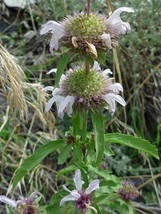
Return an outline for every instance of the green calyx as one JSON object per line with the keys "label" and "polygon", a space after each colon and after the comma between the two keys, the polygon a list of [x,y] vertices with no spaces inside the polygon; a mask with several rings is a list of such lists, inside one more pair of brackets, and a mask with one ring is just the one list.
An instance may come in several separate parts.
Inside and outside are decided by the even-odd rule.
{"label": "green calyx", "polygon": [[79,37],[83,37],[85,39],[91,37],[97,37],[101,35],[105,32],[106,28],[105,22],[104,18],[96,14],[92,14],[92,12],[89,16],[86,14],[79,14],[75,17],[69,22],[68,23],[68,27],[67,25],[68,31],[69,31],[71,36]]}
{"label": "green calyx", "polygon": [[80,69],[69,74],[63,84],[65,90],[67,94],[73,96],[82,97],[86,99],[90,99],[91,97],[98,96],[102,95],[103,92],[105,87],[105,81],[101,73],[94,71],[96,70],[91,70],[88,72],[82,69]]}

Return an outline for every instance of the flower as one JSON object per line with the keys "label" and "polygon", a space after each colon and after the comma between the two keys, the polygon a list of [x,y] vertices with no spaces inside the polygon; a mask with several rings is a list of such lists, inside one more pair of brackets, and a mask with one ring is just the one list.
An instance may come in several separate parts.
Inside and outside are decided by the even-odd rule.
{"label": "flower", "polygon": [[139,195],[140,194],[136,187],[134,185],[131,181],[124,181],[122,185],[122,189],[121,187],[118,192],[122,199],[127,200],[132,200],[136,199]]}
{"label": "flower", "polygon": [[97,13],[91,13],[88,15],[85,13],[76,13],[72,16],[67,16],[63,21],[59,23],[52,20],[43,25],[40,31],[41,35],[51,32],[52,36],[50,43],[50,51],[53,55],[53,49],[58,51],[59,45],[67,47],[81,54],[86,57],[86,55],[91,57],[95,59],[98,57],[98,50],[103,51],[109,50],[115,45],[118,35],[122,34],[124,35],[130,31],[130,27],[129,23],[121,21],[120,14],[123,12],[134,12],[133,8],[125,7],[121,7],[114,11],[112,15],[108,19],[104,16]]}
{"label": "flower", "polygon": [[21,197],[19,200],[15,201],[3,195],[0,196],[0,201],[6,204],[7,204],[13,208],[16,212],[16,213],[20,214],[24,213],[22,214],[29,214],[27,213],[34,214],[38,214],[38,210],[36,205],[35,202],[34,202],[37,196],[37,194],[38,193],[34,192],[27,198]]}
{"label": "flower", "polygon": [[85,183],[81,180],[81,172],[78,168],[75,173],[74,181],[76,189],[71,191],[64,185],[63,186],[64,190],[68,191],[70,194],[64,197],[60,202],[60,206],[64,204],[65,202],[70,201],[75,201],[75,203],[76,207],[80,209],[83,212],[81,213],[85,213],[87,209],[92,209],[96,212],[97,212],[95,208],[90,206],[91,202],[91,199],[90,194],[95,190],[99,188],[99,179],[97,179],[91,182],[85,191],[82,189],[82,185]]}
{"label": "flower", "polygon": [[116,109],[116,102],[120,103],[123,107],[127,104],[119,94],[120,90],[122,92],[124,87],[119,83],[115,83],[114,78],[109,78],[109,75],[113,72],[109,69],[102,71],[99,65],[95,60],[94,66],[88,72],[83,68],[78,68],[74,70],[70,69],[66,72],[66,75],[62,75],[60,80],[59,87],[55,88],[50,86],[44,87],[43,91],[52,91],[52,98],[48,102],[46,107],[46,111],[50,110],[53,103],[57,103],[56,104],[58,115],[61,119],[64,115],[64,112],[67,112],[68,116],[71,116],[73,112],[80,110],[86,112],[90,110],[94,111],[101,108],[108,108],[109,112],[113,115]]}
{"label": "flower", "polygon": [[121,7],[117,9],[112,13],[112,14],[107,20],[108,30],[111,36],[112,37],[116,37],[120,34],[124,34],[123,35],[127,33],[131,30],[130,24],[126,22],[123,22],[120,17],[120,14],[123,12],[133,13],[134,11],[134,9],[133,8],[125,7]]}

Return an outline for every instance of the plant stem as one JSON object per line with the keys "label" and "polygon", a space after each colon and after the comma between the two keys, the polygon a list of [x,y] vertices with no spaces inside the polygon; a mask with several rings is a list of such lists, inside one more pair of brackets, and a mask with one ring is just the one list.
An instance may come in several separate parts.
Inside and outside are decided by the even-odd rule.
{"label": "plant stem", "polygon": [[[86,143],[85,145],[86,138],[84,135],[82,138],[83,145],[82,149],[83,157],[84,162],[86,162]],[[87,131],[87,115],[89,114],[85,114],[83,120],[82,129],[85,131]]]}
{"label": "plant stem", "polygon": [[89,17],[91,10],[91,0],[87,0],[87,14]]}
{"label": "plant stem", "polygon": [[88,73],[89,73],[90,69],[90,65],[88,61],[85,61],[85,72]]}

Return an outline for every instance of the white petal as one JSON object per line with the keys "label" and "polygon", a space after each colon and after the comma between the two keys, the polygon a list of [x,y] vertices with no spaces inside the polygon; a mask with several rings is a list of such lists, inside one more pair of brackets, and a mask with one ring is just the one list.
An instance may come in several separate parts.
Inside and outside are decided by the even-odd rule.
{"label": "white petal", "polygon": [[103,98],[107,103],[109,106],[109,111],[110,113],[114,113],[116,108],[116,102],[115,104],[116,101],[122,105],[123,107],[124,105],[125,107],[126,103],[123,98],[119,95],[114,94],[112,93],[108,93],[108,94],[103,96]]}
{"label": "white petal", "polygon": [[58,23],[54,21],[48,21],[47,23],[43,25],[42,29],[40,31],[41,36],[43,34],[45,34],[51,31],[52,33],[52,37],[50,43],[50,52],[53,53],[53,49],[57,50],[59,46],[58,43],[60,38],[62,38],[64,34],[64,30],[62,26]]}
{"label": "white petal", "polygon": [[87,195],[91,194],[91,192],[99,188],[99,181],[100,183],[99,179],[92,181],[89,185],[88,187],[85,191],[85,192]]}
{"label": "white petal", "polygon": [[110,48],[112,48],[111,43],[111,38],[110,34],[103,33],[101,36],[102,41],[103,39],[104,44]]}
{"label": "white petal", "polygon": [[60,201],[60,206],[64,204],[65,202],[69,201],[73,201],[77,200],[77,198],[70,194],[66,196]]}
{"label": "white petal", "polygon": [[58,115],[61,119],[64,115],[64,110],[66,110],[68,115],[71,116],[72,112],[73,112],[72,108],[74,101],[74,97],[72,96],[69,96],[65,97],[65,98],[60,104],[58,108]]}
{"label": "white petal", "polygon": [[[57,88],[55,88],[52,92],[52,96],[59,96],[60,93],[61,95],[62,89],[58,88]],[[64,99],[63,95],[62,97],[62,101]]]}
{"label": "white petal", "polygon": [[94,61],[93,70],[97,71],[101,71],[101,69],[99,63],[96,61]]}
{"label": "white petal", "polygon": [[33,202],[37,197],[37,192],[34,192],[30,194],[30,196],[26,199],[29,200]]}
{"label": "white petal", "polygon": [[107,87],[108,89],[108,90],[112,91],[116,94],[120,93],[119,92],[119,91],[123,92],[123,88],[121,84],[119,83],[114,83],[112,84]]}
{"label": "white petal", "polygon": [[63,83],[66,78],[66,75],[62,74],[62,75],[59,82],[59,86],[61,87]]}
{"label": "white petal", "polygon": [[122,22],[121,17],[120,19],[120,14],[123,12],[127,12],[131,13],[135,12],[133,8],[127,7],[121,7],[117,9],[112,13],[112,15],[107,19],[107,23],[108,22],[112,24],[114,24],[118,22]]}
{"label": "white petal", "polygon": [[112,71],[109,69],[105,69],[102,73],[103,77],[104,75],[105,77],[110,75],[111,73],[112,75]]}
{"label": "white petal", "polygon": [[115,34],[124,34],[128,33],[131,29],[130,24],[126,22],[123,22],[121,19],[120,14],[123,12],[134,12],[133,8],[126,7],[123,7],[116,9],[112,14],[107,20],[107,24],[113,28],[115,32]]}
{"label": "white petal", "polygon": [[51,86],[47,86],[43,88],[42,87],[42,91],[46,92],[47,91],[53,91],[54,89],[55,88]]}
{"label": "white petal", "polygon": [[64,185],[63,184],[63,189],[70,193],[72,192]]}
{"label": "white petal", "polygon": [[60,96],[55,96],[51,98],[48,102],[46,106],[45,111],[48,112],[51,108],[55,101],[56,102],[61,102],[63,98],[64,100],[64,97]]}
{"label": "white petal", "polygon": [[56,73],[57,71],[57,69],[55,68],[53,69],[52,69],[48,72],[47,73],[47,74]]}
{"label": "white petal", "polygon": [[8,198],[8,197],[1,195],[0,197],[0,201],[13,207],[14,208],[16,208],[17,204],[17,202],[13,200]]}
{"label": "white petal", "polygon": [[78,192],[82,190],[82,186],[83,182],[81,179],[81,172],[78,168],[75,173],[75,176],[73,180],[74,180],[76,188],[78,191]]}
{"label": "white petal", "polygon": [[77,190],[73,190],[72,192],[71,190],[71,195],[78,199],[82,196],[78,193],[78,191]]}

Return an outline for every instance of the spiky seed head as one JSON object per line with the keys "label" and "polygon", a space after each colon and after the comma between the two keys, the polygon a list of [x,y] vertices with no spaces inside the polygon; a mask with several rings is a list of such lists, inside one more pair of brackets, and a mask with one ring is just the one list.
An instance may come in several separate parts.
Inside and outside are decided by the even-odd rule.
{"label": "spiky seed head", "polygon": [[122,185],[122,189],[121,187],[118,192],[120,195],[122,199],[127,200],[132,200],[136,199],[139,195],[140,194],[136,187],[135,186],[133,182],[129,181],[124,181]]}
{"label": "spiky seed head", "polygon": [[67,77],[64,81],[62,85],[62,86],[64,93],[63,95],[66,96],[68,95],[73,96],[76,98],[76,103],[75,101],[76,106],[80,107],[93,108],[97,106],[97,107],[103,104],[104,101],[103,100],[101,97],[104,92],[106,86],[106,82],[101,73],[91,69],[88,73],[83,69],[77,69],[79,70],[67,73]]}

